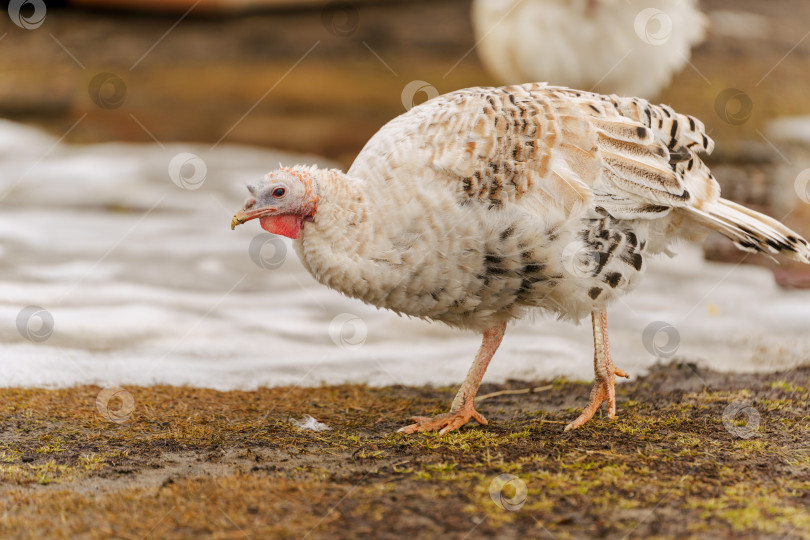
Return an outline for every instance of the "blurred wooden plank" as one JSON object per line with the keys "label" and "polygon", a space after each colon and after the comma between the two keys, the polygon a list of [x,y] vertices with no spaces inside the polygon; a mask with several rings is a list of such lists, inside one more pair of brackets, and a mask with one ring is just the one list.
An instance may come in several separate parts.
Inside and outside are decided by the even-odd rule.
{"label": "blurred wooden plank", "polygon": [[69,0],[69,6],[82,7],[168,13],[182,13],[194,7],[194,11],[209,13],[235,13],[259,9],[265,10],[270,9],[312,8],[325,7],[331,4],[337,9],[352,9],[352,4],[393,2],[395,0],[353,0],[349,2],[343,2],[331,0]]}

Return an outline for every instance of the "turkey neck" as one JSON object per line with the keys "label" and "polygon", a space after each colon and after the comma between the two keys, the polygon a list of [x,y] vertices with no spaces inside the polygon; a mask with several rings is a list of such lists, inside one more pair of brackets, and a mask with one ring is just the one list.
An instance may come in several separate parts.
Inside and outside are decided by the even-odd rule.
{"label": "turkey neck", "polygon": [[301,237],[293,243],[305,267],[321,283],[356,297],[352,291],[346,290],[346,284],[365,274],[362,267],[368,265],[374,227],[371,218],[365,182],[349,177],[337,170],[322,170],[316,179],[318,203],[313,222],[305,223]]}

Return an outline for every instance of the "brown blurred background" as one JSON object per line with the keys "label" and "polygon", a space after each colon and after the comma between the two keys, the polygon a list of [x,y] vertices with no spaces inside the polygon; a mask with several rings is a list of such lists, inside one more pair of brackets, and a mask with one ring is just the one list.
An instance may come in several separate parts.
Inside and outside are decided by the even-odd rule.
{"label": "brown blurred background", "polygon": [[[469,0],[432,0],[344,2],[261,0],[149,0],[77,0],[59,5],[49,2],[47,16],[35,31],[18,27],[4,16],[0,22],[0,117],[40,126],[71,143],[97,143],[115,140],[149,142],[187,141],[241,143],[323,155],[347,167],[365,142],[384,122],[405,111],[400,94],[413,79],[427,82],[442,93],[469,86],[497,83],[482,68],[475,52]],[[700,6],[712,18],[708,41],[692,51],[691,63],[657,99],[701,118],[718,144],[710,161],[726,195],[782,218],[806,234],[810,232],[810,211],[784,193],[793,189],[794,176],[806,166],[804,145],[773,131],[768,122],[777,117],[810,114],[810,37],[810,2],[797,0],[704,0]],[[750,97],[751,108],[743,122],[730,122],[717,107],[719,95],[731,87]],[[738,252],[715,240],[708,249],[713,258],[739,260]],[[799,267],[788,267],[779,274],[783,283],[800,285],[808,282]]]}

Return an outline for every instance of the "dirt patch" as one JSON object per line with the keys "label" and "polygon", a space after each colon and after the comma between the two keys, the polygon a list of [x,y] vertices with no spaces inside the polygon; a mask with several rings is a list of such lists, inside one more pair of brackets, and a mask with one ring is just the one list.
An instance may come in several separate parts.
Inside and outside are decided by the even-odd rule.
{"label": "dirt patch", "polygon": [[[684,364],[657,368],[647,377],[618,386],[620,418],[614,423],[601,416],[573,434],[561,430],[576,414],[588,395],[588,384],[557,380],[538,393],[496,396],[482,401],[477,408],[491,420],[487,427],[471,425],[447,436],[396,434],[409,415],[442,412],[452,398],[453,388],[370,387],[351,385],[310,388],[284,387],[242,393],[172,387],[128,388],[136,406],[129,419],[119,424],[105,420],[96,409],[97,386],[58,390],[3,389],[0,446],[1,503],[0,536],[7,538],[108,538],[361,537],[391,538],[409,534],[425,537],[595,537],[661,536],[810,538],[810,368],[763,376],[717,374]],[[293,424],[308,413],[332,428],[321,432],[302,430]],[[514,381],[504,385],[484,385],[482,393],[545,384]],[[495,478],[505,474],[516,477],[500,489]]]}

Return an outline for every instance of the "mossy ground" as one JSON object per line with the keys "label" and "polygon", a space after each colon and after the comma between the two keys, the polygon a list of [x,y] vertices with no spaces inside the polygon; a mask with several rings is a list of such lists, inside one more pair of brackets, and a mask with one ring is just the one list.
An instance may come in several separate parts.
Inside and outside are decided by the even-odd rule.
{"label": "mossy ground", "polygon": [[[716,374],[683,364],[657,368],[647,377],[618,385],[619,418],[615,423],[600,416],[575,433],[561,431],[587,399],[588,383],[559,381],[539,392],[486,398],[477,408],[491,420],[489,426],[470,425],[446,436],[396,434],[409,415],[442,412],[452,398],[453,388],[372,387],[349,385],[314,388],[282,387],[243,393],[172,387],[127,387],[136,406],[126,423],[107,422],[96,409],[97,386],[59,390],[3,389],[0,396],[0,538],[230,538],[485,537],[726,537],[810,538],[810,368],[763,376]],[[499,507],[489,495],[495,477],[512,473],[527,486],[524,505],[513,512]],[[306,413],[331,426],[330,431],[312,432],[293,425]],[[539,385],[513,381],[505,385],[484,385],[481,393]],[[501,491],[505,500],[521,499],[521,484],[513,482]],[[723,413],[732,402],[751,405],[734,419]]]}

